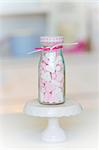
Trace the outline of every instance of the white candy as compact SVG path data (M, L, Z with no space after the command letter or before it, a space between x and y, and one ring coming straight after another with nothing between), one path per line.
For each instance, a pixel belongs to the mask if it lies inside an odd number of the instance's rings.
M41 75L45 74L44 70L42 68L40 71Z
M53 84L58 87L60 87L60 82L59 82L56 80L51 80L52 84Z
M63 79L63 75L64 74L61 73L57 74L57 78L56 76L57 81L61 81Z
M45 88L42 88L41 90L44 94L46 92Z
M54 96L54 98L55 96L57 101L61 101L61 103L64 99L63 96L63 93L61 89L60 88L56 88L53 92Z
M57 99L62 102L63 100L64 102L63 94L61 93L57 95Z
M49 61L54 62L55 62L56 57L56 53L54 52L49 52L51 53L47 53L46 56L49 60Z
M57 87L56 88L54 91L55 94L58 95L61 93L62 93L62 92L61 88Z
M56 65L56 71L60 71L61 69L62 68L58 65L57 67Z
M43 80L48 81L52 80L51 79L50 73L48 72L44 72L46 73L42 75Z
M61 56L57 56L55 63L58 64L60 62L62 62L62 60Z
M61 94L62 92L61 88L57 88L56 91L59 95L60 92Z
M58 100L62 101L63 99L63 92L61 90L57 92L56 90L57 101Z
M53 63L48 63L50 64L46 66L46 70L53 73L55 72L55 64Z

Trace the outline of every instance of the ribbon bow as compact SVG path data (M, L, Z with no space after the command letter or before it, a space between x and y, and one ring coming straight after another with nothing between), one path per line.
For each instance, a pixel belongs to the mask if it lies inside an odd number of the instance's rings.
M63 46L61 45L59 46L55 46L51 48L50 47L46 47L36 48L34 49L44 51L42 50L47 51L53 50L51 51L63 48Z
M51 47L47 47L35 48L36 49L27 53L30 54L31 54L42 51L53 51L63 48L63 45L75 45L79 43L63 43L62 45L60 44L56 44L55 46Z

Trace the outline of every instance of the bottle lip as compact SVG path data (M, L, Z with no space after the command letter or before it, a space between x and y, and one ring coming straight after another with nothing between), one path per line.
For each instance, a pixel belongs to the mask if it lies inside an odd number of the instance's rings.
M44 45L48 44L52 44L52 43L56 44L59 43L63 43L64 41L64 37L62 36L41 36L40 39L40 43Z

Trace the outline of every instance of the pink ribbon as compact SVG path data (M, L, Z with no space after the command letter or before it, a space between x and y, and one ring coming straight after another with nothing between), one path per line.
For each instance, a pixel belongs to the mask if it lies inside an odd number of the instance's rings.
M73 52L77 53L75 52L79 53L77 52L82 52L86 50L87 48L87 43L85 41L82 41L78 42L78 44L73 46L69 48L65 48L64 46L64 52L69 53L75 53Z
M47 51L54 50L52 51L63 48L63 46L61 44L60 46L56 46L51 48L50 47L46 47L36 48L35 49L39 51Z
M69 53L74 52L80 52L85 50L87 46L86 43L87 42L81 41L80 42L74 43L64 43L61 45L56 45L52 47L47 47L35 48L35 50L28 52L28 54L32 54L40 51L53 51L64 48L63 50L68 53L71 52ZM72 47L68 48L66 48L62 45L72 45Z

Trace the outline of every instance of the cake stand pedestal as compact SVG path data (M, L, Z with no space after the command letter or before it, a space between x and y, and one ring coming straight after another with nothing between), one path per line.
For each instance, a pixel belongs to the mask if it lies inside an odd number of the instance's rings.
M66 140L66 135L64 131L65 130L61 128L59 122L59 118L62 117L66 117L73 116L79 114L82 110L82 109L81 105L77 103L70 100L65 100L67 101L63 104L57 105L45 105L39 104L38 100L32 100L34 101L30 101L25 105L24 110L24 112L29 115L36 117L47 117L48 119L48 124L47 128L43 131L41 137L43 141L50 142L62 142Z

